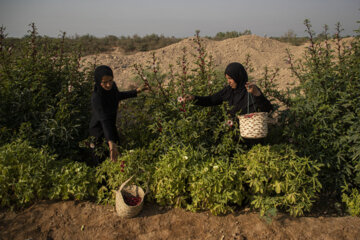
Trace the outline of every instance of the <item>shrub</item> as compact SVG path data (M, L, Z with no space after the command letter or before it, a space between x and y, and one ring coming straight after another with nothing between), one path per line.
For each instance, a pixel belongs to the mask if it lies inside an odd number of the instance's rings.
M211 157L210 159L206 159L196 164L190 174L189 179L188 187L191 199L191 204L188 205L187 209L194 211L205 210L210 210L215 215L228 213L233 211L236 206L242 206L243 201L245 198L246 192L244 186L243 178L238 164L232 161L227 157Z
M33 23L27 43L22 45L18 55L12 54L11 46L5 45L5 29L1 27L0 36L1 40L0 53L0 70L1 80L0 97L2 101L0 108L0 119L1 131L0 144L10 142L19 136L29 141L34 146L39 147L47 145L62 158L70 157L74 159L79 158L80 150L77 143L86 137L90 112L89 100L92 86L92 82L87 74L79 69L79 55L75 52L68 54L64 53L65 38L63 37L59 48L50 44L41 45L35 25Z
M93 199L97 194L98 187L95 180L95 169L87 166L85 163L75 162L70 162L64 165L51 169L50 174L52 186L49 190L49 194L48 195L49 199L55 199L64 200L73 199L78 200Z
M346 190L343 194L342 196L342 200L346 205L349 213L353 216L360 216L360 194L358 190L359 189L354 188L350 191L347 188ZM348 192L350 192L349 195Z
M158 161L155 166L155 171L153 177L153 181L151 185L151 189L157 202L162 205L167 205L179 207L186 207L189 200L189 196L187 188L187 184L189 175L191 170L192 163L196 161L193 157L193 151L189 149L171 147L166 154L162 155Z
M299 157L293 147L286 145L281 145L265 146L257 145L251 149L247 154L237 154L234 158L234 162L240 166L243 179L249 186L249 194L251 201L251 206L260 210L260 214L263 215L271 209L284 209L294 216L303 215L303 211L309 211L317 195L321 188L321 185L318 179L318 174L322 165L305 157Z
M17 208L29 205L37 200L47 198L48 190L51 186L51 181L49 181L51 175L49 170L53 166L56 156L50 154L46 148L37 149L30 146L29 142L17 140L11 143L6 144L0 147L0 201L2 207L6 207Z
M302 156L307 156L324 164L320 176L324 191L340 197L341 193L341 186L348 184L352 187L359 186L356 170L360 155L360 112L359 108L360 100L358 96L360 89L360 41L359 37L354 38L350 43L342 43L340 23L337 27L337 32L334 39L335 48L331 47L329 35L325 26L324 42L315 41L310 22L306 19L305 24L310 37L310 45L306 52L304 61L294 63L290 52L288 61L293 72L298 78L300 83L297 93L291 101L287 124L284 129L285 136L293 141Z

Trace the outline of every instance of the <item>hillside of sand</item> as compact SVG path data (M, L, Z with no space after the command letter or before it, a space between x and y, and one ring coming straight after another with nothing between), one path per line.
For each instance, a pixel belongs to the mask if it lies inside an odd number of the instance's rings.
M242 63L246 62L246 56L250 54L250 61L253 71L248 73L251 78L255 81L264 76L264 69L266 66L270 70L279 69L277 78L275 79L280 89L285 89L290 84L297 80L292 74L288 64L286 60L288 59L286 49L289 49L295 60L303 58L307 45L295 46L275 40L254 35L246 35L240 37L217 41L201 38L202 45L206 50L208 56L212 56L216 68L223 71L228 63L236 61ZM127 90L135 86L133 79L136 75L133 65L139 64L145 67L152 65L152 53L154 52L159 61L160 71L165 72L169 71L169 64L173 64L175 72L181 68L176 63L184 54L183 49L186 48L186 54L190 69L194 66L193 62L196 58L192 55L197 53L196 48L197 46L192 36L179 42L157 50L146 52L140 52L130 55L123 54L121 50L115 49L113 52L87 56L81 59L83 65L91 64L100 65L104 64L110 66L114 72L114 78L120 90ZM342 42L349 43L352 38L342 39ZM331 42L332 47L336 47L335 42Z

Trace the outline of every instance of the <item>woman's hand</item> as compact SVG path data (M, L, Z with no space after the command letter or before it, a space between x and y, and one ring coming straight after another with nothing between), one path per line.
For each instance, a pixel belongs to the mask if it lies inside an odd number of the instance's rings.
M149 85L145 83L143 86L136 89L137 93L139 93L149 89Z
M109 144L110 154L110 159L114 162L116 162L119 155L118 148L117 150L117 146L113 141L109 141L108 144Z
M260 90L256 85L256 84L249 82L248 81L245 85L246 88L248 92L255 96L259 96L261 95L261 91Z

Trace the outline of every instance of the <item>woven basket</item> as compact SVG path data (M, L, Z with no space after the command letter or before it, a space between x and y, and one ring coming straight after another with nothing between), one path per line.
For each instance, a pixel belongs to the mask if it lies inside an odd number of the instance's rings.
M138 214L139 214L143 207L144 199L144 198L146 194L142 188L138 186L134 185L126 185L130 182L129 181L134 177L132 176L120 186L119 190L116 191L116 206L115 204L117 215L124 218L130 218L134 217ZM125 203L124 196L141 197L141 201L135 206L131 206Z
M254 139L263 138L267 136L268 130L268 113L266 112L254 112L256 113L251 113L243 115L238 116L239 120L240 130L241 137L245 138Z

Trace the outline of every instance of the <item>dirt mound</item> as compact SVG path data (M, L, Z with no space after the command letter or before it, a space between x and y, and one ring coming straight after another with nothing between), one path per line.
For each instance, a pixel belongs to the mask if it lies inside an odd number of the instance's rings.
M88 202L81 202L67 201L65 202L41 202L19 213L7 212L0 213L0 239L4 240L45 239L84 239L88 240L95 239L105 240L110 239L147 239L214 239L218 240L263 239L331 239L337 240L346 239L360 239L360 218L352 217L307 217L293 218L283 214L279 214L270 223L259 217L258 213L244 211L222 216L215 216L207 212L193 213L180 209L165 209L153 204L146 203L140 215L131 219L121 219L116 215L112 206L103 206Z
M265 66L273 70L279 67L279 75L276 81L279 85L279 89L283 89L296 80L292 75L289 66L286 62L287 56L286 49L289 49L294 56L294 59L302 59L305 49L309 45L295 46L275 40L254 35L245 35L240 37L217 41L202 38L202 43L208 54L213 56L215 67L223 71L228 63L236 61L244 64L248 53L251 58L251 63L254 71L249 74L255 81L263 76ZM179 42L157 50L148 52L141 52L131 55L126 55L117 49L113 52L87 56L82 59L84 65L91 63L98 65L102 64L109 65L114 71L114 77L120 90L127 90L135 85L131 79L136 75L133 66L135 63L145 66L152 66L152 52L155 52L157 57L160 61L160 67L162 71L167 72L169 64L175 66L175 71L180 69L177 65L177 60L181 58L183 54L183 49L186 48L188 62L192 63L194 59L191 54L196 54L196 44L193 38L188 38ZM342 42L349 43L352 38L342 40ZM194 67L190 63L189 68ZM335 46L334 41L330 44Z
M303 47L295 47L275 40L264 38L254 35L249 35L220 41L214 41L207 39L202 39L202 43L209 55L213 56L214 62L216 67L223 70L228 63L235 61L244 62L248 53L251 57L251 63L255 71L249 75L255 79L262 76L263 70L265 66L271 68L280 67L278 82L281 83L281 87L285 87L286 83L291 82L293 79L286 63L285 64L286 54L285 49L288 48L293 52L298 54L297 48L303 49ZM157 50L149 52L141 52L131 55L124 55L121 51L117 50L113 52L87 56L83 58L83 64L94 63L97 65L102 64L109 65L114 71L114 76L119 88L125 90L134 85L131 81L135 74L133 67L135 63L145 66L151 66L152 58L152 52L155 52L160 62L160 68L166 72L170 63L174 66L176 72L177 60L182 57L184 48L186 48L188 62L191 63L189 67L193 67L192 63L194 59L191 54L196 54L196 45L193 38L188 38L179 42Z

